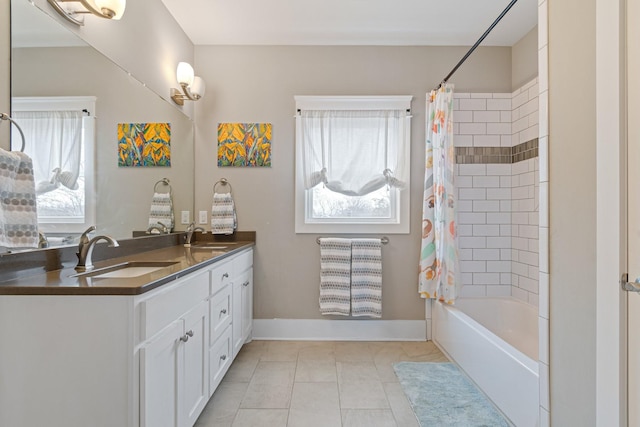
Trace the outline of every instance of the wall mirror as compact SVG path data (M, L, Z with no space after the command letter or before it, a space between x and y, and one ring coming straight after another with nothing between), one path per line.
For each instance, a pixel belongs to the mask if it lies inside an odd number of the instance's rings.
M77 158L66 159L66 166L56 168L56 164L47 164L44 169L45 178L35 179L38 190L50 198L46 210L43 203L41 228L53 244L75 244L74 238L88 225L96 225L98 233L111 235L116 238L131 238L133 231L147 230L154 189L161 193L170 190L165 183L155 184L166 178L170 185L175 215L175 231L185 230L186 225L180 224L180 212L186 210L193 214L194 126L192 120L172 104L158 95L43 11L26 0L11 0L11 23L12 33L11 72L12 116L20 123L21 112L65 109L65 102L84 102L87 107L77 107L80 111L86 110L80 117L84 137L80 172ZM119 166L118 125L132 123L170 123L170 166ZM55 211L58 205L73 205L74 201L63 202L56 195L59 190L78 189L83 190L86 205L83 214L56 216ZM50 148L37 141L28 141L25 152L33 157ZM16 139L20 137L18 132L12 132L12 149L16 150ZM47 182L56 187L53 191L47 191ZM68 186L62 185L69 176L73 176Z

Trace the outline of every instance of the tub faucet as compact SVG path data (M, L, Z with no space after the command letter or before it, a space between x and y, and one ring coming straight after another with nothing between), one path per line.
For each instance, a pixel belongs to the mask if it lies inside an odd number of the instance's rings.
M85 271L93 269L92 258L92 253L96 243L101 240L105 240L109 243L109 247L118 247L119 245L116 239L106 235L99 235L89 240L88 234L97 228L94 226L90 226L82 235L80 238L77 256L78 256L78 265L74 268L78 271Z
M160 234L169 234L169 230L167 226L163 223L161 222L157 222L159 223L149 226L145 233L149 234L153 234L151 233L153 230L157 230Z
M190 247L192 239L194 232L199 231L203 233L205 233L206 232L204 228L199 226L196 227L194 222L191 222L187 228L187 232L184 246L186 247Z

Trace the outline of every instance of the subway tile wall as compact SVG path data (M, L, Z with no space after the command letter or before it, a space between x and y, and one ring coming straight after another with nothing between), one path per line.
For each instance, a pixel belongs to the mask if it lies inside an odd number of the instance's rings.
M511 218L512 222L512 246L511 295L528 303L538 306L538 289L539 265L538 258L539 252L538 245L539 231L538 233L539 177L538 157L512 164L512 198L511 202L512 206Z
M538 306L538 214L539 170L537 157L520 161L514 156L513 163L483 163L457 164L458 210L460 265L462 283L461 296L512 296L534 305ZM512 93L458 93L454 95L454 139L456 147L475 147L466 151L484 151L488 153L496 147L514 147L538 138L538 80L534 79Z

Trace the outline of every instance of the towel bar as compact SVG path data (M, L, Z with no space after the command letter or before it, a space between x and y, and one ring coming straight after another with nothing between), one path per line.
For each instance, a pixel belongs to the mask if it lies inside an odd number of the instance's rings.
M382 244L386 244L389 243L389 238L385 236L384 236L380 238L380 240ZM317 244L320 244L320 241L321 237L317 237L316 240Z

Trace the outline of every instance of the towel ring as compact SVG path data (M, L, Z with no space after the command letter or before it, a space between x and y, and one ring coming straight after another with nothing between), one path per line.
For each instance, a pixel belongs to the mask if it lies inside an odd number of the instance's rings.
M172 192L172 188L170 184L170 180L167 178L162 178L162 179L156 182L154 186L154 193L156 193L158 184L163 184L169 187L169 193L171 196Z
M229 186L229 192L231 195L232 191L232 187L231 185L226 178L221 178L220 180L215 183L213 187L213 191L214 193L216 192L216 188L219 184L223 186Z
M21 137L22 143L21 147L20 152L24 152L25 146L25 137L23 132L19 125L7 114L5 113L0 113L0 120L7 120L14 125L15 125L19 132Z

